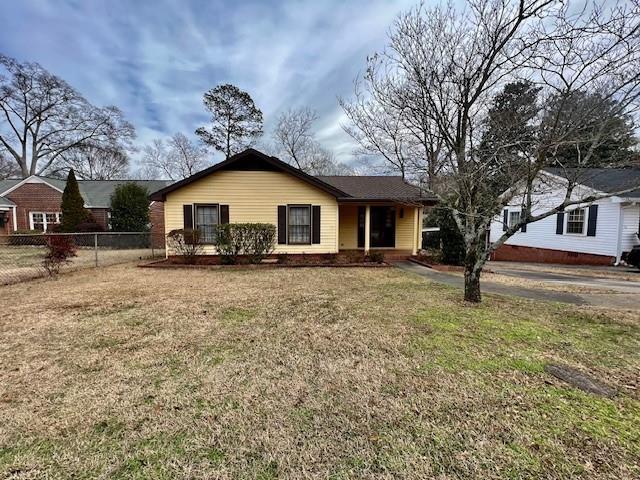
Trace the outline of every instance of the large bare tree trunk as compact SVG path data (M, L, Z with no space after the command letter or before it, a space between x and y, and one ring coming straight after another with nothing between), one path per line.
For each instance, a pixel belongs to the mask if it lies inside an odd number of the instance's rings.
M467 253L465 258L464 273L464 301L475 303L480 303L481 301L480 279L482 267L479 261L478 263L477 249L475 245L471 248L467 248Z

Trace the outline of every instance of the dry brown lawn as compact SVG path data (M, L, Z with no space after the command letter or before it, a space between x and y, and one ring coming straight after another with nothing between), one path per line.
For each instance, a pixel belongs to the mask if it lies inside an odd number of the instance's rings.
M3 300L0 315L0 478L442 478L638 478L640 474L640 322L636 313L596 313L571 307L494 297L475 308L460 303L460 292L393 269L281 269L248 271L139 269L128 265L68 273L56 281L39 280L0 288ZM609 383L621 393L612 400L578 391L543 373L547 361L566 363Z

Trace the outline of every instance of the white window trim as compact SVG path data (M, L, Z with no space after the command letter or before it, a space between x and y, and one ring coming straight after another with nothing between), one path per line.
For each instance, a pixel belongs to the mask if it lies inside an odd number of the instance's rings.
M54 225L60 224L60 220L61 212L51 212L29 211L29 222L30 230L34 230L34 221L33 214L43 214L43 224L44 232L48 231L48 226L50 223L47 222L46 217L47 214L56 216L56 222L52 223Z
M292 246L300 245L304 246L313 244L313 209L311 204L287 204L287 245L294 245ZM292 243L290 241L290 227L293 225L290 225L290 209L293 208L306 208L309 213L309 242L304 242L300 243L296 242Z
M570 210L566 210L564 221L564 231L565 235L568 235L578 237L587 237L589 208L587 207L578 207ZM573 233L568 231L569 215L572 211L579 210L582 209L584 212L584 217L582 233Z

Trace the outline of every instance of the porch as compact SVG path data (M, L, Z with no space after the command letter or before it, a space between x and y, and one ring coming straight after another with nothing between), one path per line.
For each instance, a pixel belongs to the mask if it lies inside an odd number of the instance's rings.
M388 257L404 257L416 254L420 247L423 206L413 204L391 203L339 203L338 236L339 252L355 250L366 252L381 251Z

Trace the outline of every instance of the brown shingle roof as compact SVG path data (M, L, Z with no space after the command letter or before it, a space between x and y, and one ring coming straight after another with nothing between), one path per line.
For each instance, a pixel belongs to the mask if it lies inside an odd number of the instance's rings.
M434 201L437 199L432 194L404 181L401 176L318 176L317 178L341 190L350 196L349 200L387 200L410 201Z
M329 193L342 201L376 201L433 203L437 200L433 195L403 181L401 177L391 176L312 176L274 157L269 156L254 149L248 149L222 162L201 171L185 179L172 184L155 192L150 195L151 200L164 201L167 194L217 171L228 169L247 170L257 170L266 169L286 172Z

